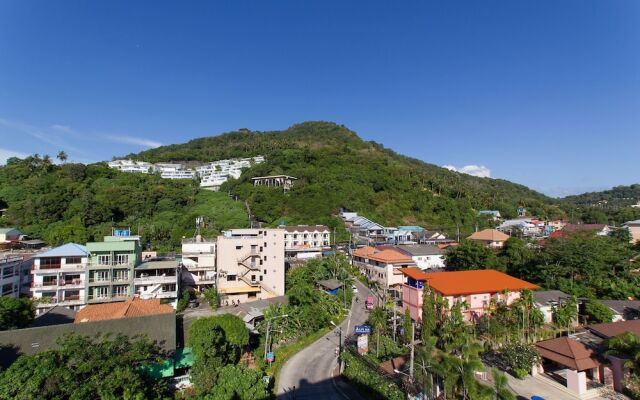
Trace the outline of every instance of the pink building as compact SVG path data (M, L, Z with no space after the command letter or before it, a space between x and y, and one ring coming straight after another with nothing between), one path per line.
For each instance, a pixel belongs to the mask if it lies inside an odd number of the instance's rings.
M428 287L447 300L450 307L457 302L465 302L469 305L463 311L466 321L473 321L480 317L484 314L492 299L509 305L520 297L520 291L525 289L534 290L539 289L538 286L495 270L478 270L447 272L434 272L428 273L414 267L400 269L406 279L402 287L403 295L403 310L409 309L413 320L420 321L422 317L422 310L423 288Z

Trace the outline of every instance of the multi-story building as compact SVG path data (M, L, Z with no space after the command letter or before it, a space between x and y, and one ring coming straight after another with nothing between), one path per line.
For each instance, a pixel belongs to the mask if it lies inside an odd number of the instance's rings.
M411 244L407 245L400 245L395 247L410 256L418 267L423 270L434 269L441 269L445 267L444 256L444 252L438 246L423 244Z
M37 302L37 313L39 314L54 306L64 306L71 309L78 309L86 303L85 293L89 252L85 246L74 243L69 243L35 255L33 258L31 294Z
M288 258L307 259L305 258L321 257L323 250L330 249L331 240L329 227L322 225L313 225L283 226L278 227L284 231L284 242L285 256Z
M87 303L95 303L121 301L134 294L134 269L141 263L141 249L139 236L129 236L127 230L115 232L123 236L105 236L103 242L91 242L86 244L90 257L88 269Z
M522 290L537 290L538 286L495 270L478 270L447 272L425 272L417 268L404 268L399 271L407 278L402 286L403 311L409 308L412 320L420 321L422 317L423 289L428 289L447 300L449 307L461 302L463 306L462 312L466 321L473 322L482 316L487 310L493 300L509 305L519 298Z
M227 231L217 239L217 250L218 292L220 293L223 304L239 301L243 302L274 297L284 295L285 290L284 281L285 268L284 251L284 229L235 229Z
M361 272L371 280L378 282L384 288L389 288L398 287L403 284L404 280L401 270L408 267L416 265L412 258L405 253L398 250L390 246L371 247L367 246L354 250L352 254L353 264L359 268Z
M182 282L186 285L194 288L199 291L216 286L216 241L213 239L206 239L199 235L194 238L182 240Z
M127 160L117 160L111 161L107 163L110 168L117 169L123 172L140 173L148 174L153 172L154 170L153 164L147 162L131 160L129 159Z
M143 299L167 299L173 302L177 301L179 290L180 269L178 262L175 257L153 257L145 260L134 268L134 293Z
M282 187L283 191L286 192L290 190L293 187L294 181L298 179L298 178L292 176L284 175L274 175L272 176L264 176L251 178L254 186L260 186L262 185L276 187Z
M640 220L635 220L633 221L629 221L624 224L625 227L629 230L631 238L630 237L631 243L639 243L640 241Z
M7 296L16 298L20 297L23 277L22 273L23 269L23 258L19 256L7 255L5 256L0 256L0 296Z

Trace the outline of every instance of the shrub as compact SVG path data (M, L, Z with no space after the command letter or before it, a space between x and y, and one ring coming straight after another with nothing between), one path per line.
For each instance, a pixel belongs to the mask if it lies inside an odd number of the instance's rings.
M504 348L500 355L501 358L504 362L511 370L516 377L520 379L524 378L531 370L534 365L538 364L539 360L539 355L532 345L520 343L511 343L504 347Z

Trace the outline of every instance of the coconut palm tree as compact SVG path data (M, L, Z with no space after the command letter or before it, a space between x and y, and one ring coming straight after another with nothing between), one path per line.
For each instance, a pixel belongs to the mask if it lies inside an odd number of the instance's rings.
M508 389L508 380L505 374L496 368L492 368L492 375L494 383L493 391L494 393L494 400L514 400L515 398L514 394Z
M68 156L67 156L66 152L62 151L59 151L58 155L57 153L57 158L63 163L67 160Z
M376 332L377 337L376 348L376 357L378 357L379 351L379 344L380 332L383 331L386 326L387 322L387 315L383 307L375 307L371 312L369 316L369 321L373 327Z

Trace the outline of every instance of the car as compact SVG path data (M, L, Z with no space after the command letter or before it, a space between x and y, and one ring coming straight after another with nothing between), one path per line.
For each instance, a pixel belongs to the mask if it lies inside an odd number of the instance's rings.
M351 288L352 288L353 293L358 293L358 290L356 286L352 284Z

